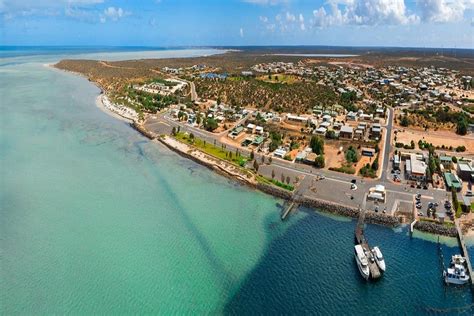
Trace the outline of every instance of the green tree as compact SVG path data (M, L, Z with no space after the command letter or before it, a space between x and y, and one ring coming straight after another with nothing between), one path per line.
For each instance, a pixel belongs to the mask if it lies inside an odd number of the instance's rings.
M217 121L213 118L207 118L204 122L204 126L207 131L214 131L218 126L218 125Z
M400 125L404 127L408 127L410 123L407 115L405 115L401 118Z
M272 181L275 177L275 172L273 168L272 171L272 175L271 173Z
M320 155L317 157L316 158L314 162L314 166L317 168L324 168L325 166L325 160L324 155Z
M310 142L310 146L314 154L320 155L324 154L324 140L321 138L317 136L312 136Z
M359 159L357 151L353 146L350 146L346 152L345 155L346 160L350 163L354 163L358 161Z
M258 162L256 161L258 160L254 160L253 167L256 172L258 172L259 166Z
M467 133L468 126L468 122L465 116L464 115L460 115L457 122L456 133L460 135L466 135Z

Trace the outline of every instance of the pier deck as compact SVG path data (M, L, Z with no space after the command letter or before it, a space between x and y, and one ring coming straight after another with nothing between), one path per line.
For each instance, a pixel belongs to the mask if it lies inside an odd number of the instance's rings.
M459 221L459 219L455 219L455 224L458 234L458 240L461 246L462 251L462 255L465 257L468 271L470 277L471 285L472 286L474 286L474 276L470 259L468 251L463 238L462 231Z
M381 272L377 264L371 251L367 240L364 235L364 227L365 215L366 209L360 209L358 221L356 226L355 235L355 242L361 245L365 252L368 257L369 264L370 276L373 279L377 279L381 277Z

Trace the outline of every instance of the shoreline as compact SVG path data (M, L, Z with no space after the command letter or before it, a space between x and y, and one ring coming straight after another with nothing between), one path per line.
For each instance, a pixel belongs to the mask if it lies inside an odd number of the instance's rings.
M50 64L44 65L59 70L68 72L85 78L100 89L100 93L96 98L95 102L97 107L112 117L126 122L139 133L151 140L156 140L164 146L185 158L190 159L208 168L221 175L269 195L286 200L293 199L293 193L289 191L271 185L260 183L255 180L251 181L242 176L238 176L227 168L220 166L215 161L214 163L202 158L209 155L194 148L188 152L180 146L176 146L166 141L167 135L163 137L149 131L136 120L119 114L121 109L109 100L106 94L100 85L81 74L74 72L57 68ZM359 215L359 210L354 208L321 199L309 198L305 196L296 201L306 207L313 208L329 214L333 214L350 218L357 218ZM369 212L366 215L366 223L381 225L387 227L395 227L403 224L400 218L383 214ZM417 225L416 230L434 235L455 236L452 231L447 231L443 225ZM202 154L194 155L191 154L196 151ZM212 156L211 160L221 160ZM225 160L218 163L228 164ZM104 97L106 100L109 104L104 104ZM231 168L235 168L230 163ZM113 110L118 110L118 113Z

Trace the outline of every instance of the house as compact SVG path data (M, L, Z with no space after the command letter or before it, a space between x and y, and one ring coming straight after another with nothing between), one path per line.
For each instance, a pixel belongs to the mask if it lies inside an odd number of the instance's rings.
M374 124L371 126L370 135L371 138L380 138L381 136L381 125L377 123L378 124Z
M362 148L361 150L361 154L364 156L371 157L375 156L375 149L373 148Z
M277 149L273 152L273 155L276 157L282 158L282 159L286 156L287 152L286 150L282 148L279 148Z
M385 116L385 112L383 108L379 107L376 110L376 114L375 112L376 117L383 117Z
M239 127L236 127L229 133L229 137L233 139L234 139L240 135L244 130L244 127L242 126L237 126Z
M401 160L399 155L397 153L395 156L394 154L393 163L393 169L398 170L400 170L400 162Z
M339 135L340 138L351 139L353 138L353 128L351 126L343 125L340 130Z
M253 133L254 130L256 126L255 124L249 123L247 126L247 132L252 133Z
M286 119L288 122L292 122L302 124L306 124L309 118L300 116L289 114L286 115Z
M440 163L445 169L449 169L448 170L453 168L453 164L452 157L448 156L440 156L439 161L440 159Z
M347 120L352 121L356 121L357 119L357 113L352 111L351 111L347 113L346 118Z
M330 127L331 123L327 122L329 121L326 121L322 122L319 126L319 127L323 127L327 129Z
M325 116L324 114L322 118L323 122L330 122L332 121L332 117L330 115L326 114Z
M424 182L426 181L426 172L427 166L425 162L419 159L418 158L416 154L410 154L410 159L407 159L405 163L405 169L406 175L409 180Z
M312 153L308 153L304 160L304 163L310 164L314 164L315 161L317 157L317 154L310 152Z
M252 141L251 145L253 145L258 147L259 146L264 142L265 138L262 136L258 136Z
M471 164L472 163L468 161L458 160L457 165L457 173L459 177L463 180L468 181L473 181L474 183L474 170Z
M263 127L259 126L256 126L255 129L255 133L259 134L263 134Z
M362 113L359 117L361 120L366 121L372 121L373 117L372 113L371 115Z
M358 129L355 132L354 139L359 140L363 139L364 137L364 130Z
M449 172L445 172L444 175L445 180L447 189L452 190L453 187L457 192L460 192L462 188L462 182L457 175Z
M314 132L315 134L324 135L326 134L327 130L328 129L322 126L318 127Z
M295 161L298 162L303 162L307 156L308 154L308 152L304 150L305 151L298 152L298 154L296 156Z

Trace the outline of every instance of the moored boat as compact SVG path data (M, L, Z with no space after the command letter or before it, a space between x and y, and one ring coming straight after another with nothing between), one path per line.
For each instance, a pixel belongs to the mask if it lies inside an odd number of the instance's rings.
M376 246L371 250L377 264L377 265L382 272L385 272L386 270L386 266L384 258L378 246Z
M370 275L370 272L368 264L368 259L364 252L363 247L360 245L355 245L354 249L355 259L359 270L362 276L367 281Z
M469 281L469 277L466 272L466 270L464 266L459 264L454 264L450 267L443 273L445 282L448 284L452 284L461 285L465 284Z

